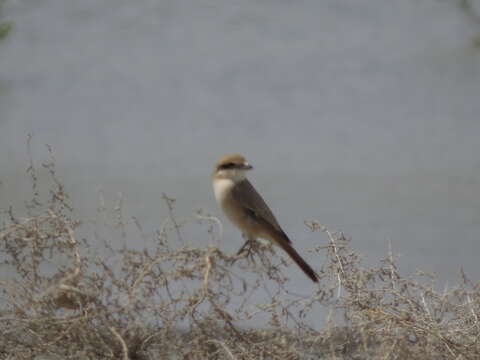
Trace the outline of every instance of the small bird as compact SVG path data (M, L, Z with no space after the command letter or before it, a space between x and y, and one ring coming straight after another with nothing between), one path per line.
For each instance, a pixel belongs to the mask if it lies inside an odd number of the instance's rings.
M215 164L212 176L212 180L215 197L219 205L225 214L233 224L239 228L248 242L254 241L258 238L265 239L282 248L313 282L318 282L318 276L315 272L303 259L292 246L290 240L280 226L272 212L268 206L246 177L246 172L254 168L245 160L241 154L229 154L221 157ZM243 249L244 245L240 250L240 253Z

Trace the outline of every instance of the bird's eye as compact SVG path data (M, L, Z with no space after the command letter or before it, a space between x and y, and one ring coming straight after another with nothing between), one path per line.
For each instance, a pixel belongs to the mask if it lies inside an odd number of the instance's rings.
M228 163L221 165L220 168L223 169L230 169L235 167L236 166L235 163Z

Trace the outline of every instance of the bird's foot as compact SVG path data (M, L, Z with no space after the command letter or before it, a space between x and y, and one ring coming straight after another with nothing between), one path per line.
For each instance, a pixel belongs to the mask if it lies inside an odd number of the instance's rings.
M252 259L256 251L257 253L259 248L259 244L256 240L252 239L248 239L237 252L236 255L238 258L242 258L246 257L247 258Z
M273 246L270 242L262 242L255 239L249 239L243 244L241 248L237 251L236 256L237 259L246 258L250 260L254 261L254 254L263 254L265 250L272 254L274 253Z

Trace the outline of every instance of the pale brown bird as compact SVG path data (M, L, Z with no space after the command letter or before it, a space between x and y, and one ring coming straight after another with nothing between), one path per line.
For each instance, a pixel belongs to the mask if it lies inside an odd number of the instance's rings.
M215 165L212 176L213 187L216 199L219 205L229 220L241 230L245 238L249 241L254 241L258 238L265 239L282 248L313 282L318 282L318 276L315 272L303 259L292 246L290 240L280 226L277 221L271 210L246 177L246 172L252 169L252 167L241 154L229 154L220 158Z

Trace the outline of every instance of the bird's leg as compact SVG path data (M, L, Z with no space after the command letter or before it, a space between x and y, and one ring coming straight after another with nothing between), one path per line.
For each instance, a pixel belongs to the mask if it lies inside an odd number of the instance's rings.
M244 243L237 252L236 254L237 256L241 254L245 249L251 240L248 238L246 236L243 232L242 234L242 238L246 240L245 241Z
M242 233L242 237L247 240L237 252L236 255L239 256L244 252L246 252L246 257L253 257L254 251L255 253L258 249L258 244L255 238L251 237L249 237L246 235Z

